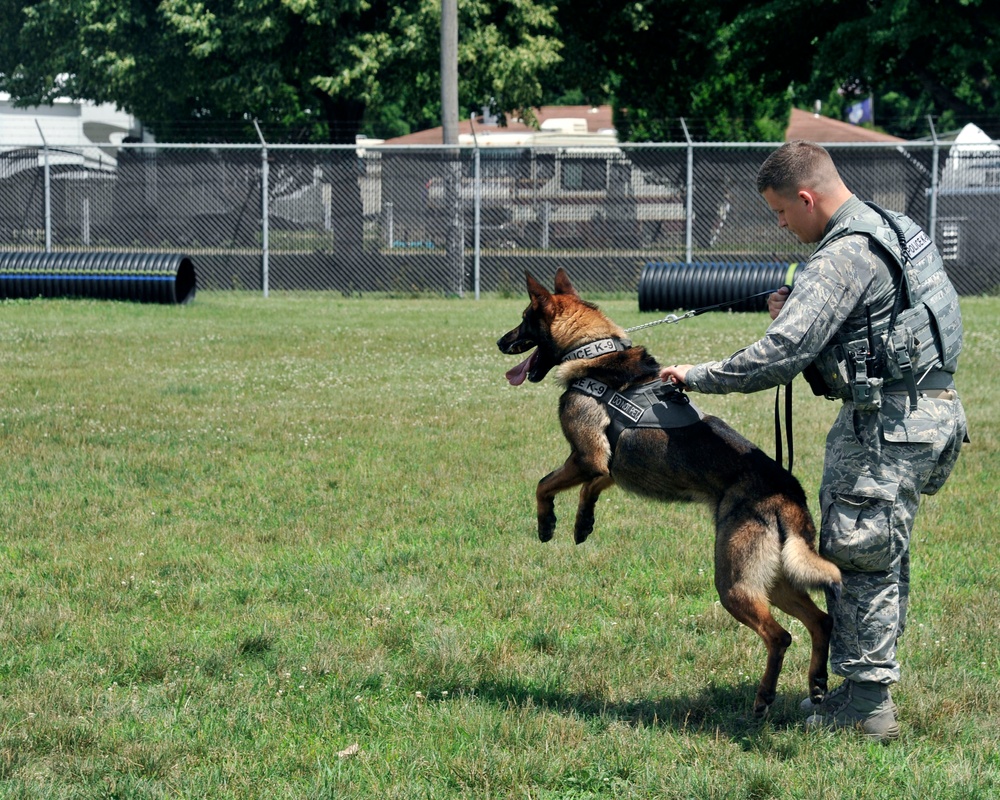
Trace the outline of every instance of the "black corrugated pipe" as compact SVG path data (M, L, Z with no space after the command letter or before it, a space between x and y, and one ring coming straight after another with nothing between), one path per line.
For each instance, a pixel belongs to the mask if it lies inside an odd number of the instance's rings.
M739 300L726 308L738 311L754 311L766 309L766 295L751 299L743 299L790 283L797 263L763 262L648 262L643 269L638 287L639 311L663 311L686 310Z
M196 277L192 258L181 254L159 253L85 252L0 252L0 298L82 297L168 304L187 303L195 297Z

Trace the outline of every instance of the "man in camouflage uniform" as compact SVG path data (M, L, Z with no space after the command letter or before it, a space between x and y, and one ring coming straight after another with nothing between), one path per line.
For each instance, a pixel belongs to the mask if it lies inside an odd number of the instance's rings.
M820 552L841 568L844 586L840 599L828 593L827 604L833 620L831 670L846 680L818 706L806 698L807 726L858 727L869 737L883 742L899 737L898 713L888 688L901 678L895 643L905 627L909 582L909 543L920 495L936 493L950 473L966 435L966 418L952 378L962 337L958 303L935 246L914 224L910 250L920 244L919 271L914 270L900 291L921 296L921 280L944 298L936 324L948 352L920 356L920 371L885 370L884 378L871 381L852 347L870 341L869 328L877 334L904 328L890 323L902 275L902 239L889 234L885 216L853 195L845 186L826 150L810 142L794 141L773 152L759 170L757 187L782 226L806 243L819 243L809 261L795 273L794 291L784 287L768 299L772 321L763 338L719 362L665 367L660 378L706 393L751 392L786 384L803 370L816 392L844 402L827 439L821 494ZM906 349L900 346L891 366L905 361Z

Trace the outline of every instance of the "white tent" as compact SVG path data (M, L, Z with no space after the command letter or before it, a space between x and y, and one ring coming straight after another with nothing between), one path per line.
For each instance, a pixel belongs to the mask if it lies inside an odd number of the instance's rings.
M942 177L941 189L947 191L976 190L991 189L1000 191L1000 145L976 125L969 123L960 132L951 146Z

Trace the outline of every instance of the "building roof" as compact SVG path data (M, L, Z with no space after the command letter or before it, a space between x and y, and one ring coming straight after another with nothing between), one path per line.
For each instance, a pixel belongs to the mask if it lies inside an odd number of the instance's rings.
M904 142L904 139L800 109L792 108L790 122L785 135L785 141L804 139L820 143L847 142Z
M562 118L577 118L586 120L588 133L613 131L612 110L610 105L597 106L581 105L577 106L545 106L535 109L535 114L539 124L551 119ZM443 143L443 132L441 127L433 128L386 140L384 144L397 145L439 145ZM508 118L506 127L502 127L496 123L483 122L481 117L476 120L476 135L517 133L535 131L534 127L528 125L519 119ZM458 131L459 135L472 133L472 124L470 119L459 121Z
M805 139L817 142L904 142L900 138L800 109L792 109L789 126L786 130L785 140ZM586 120L588 133L608 132L614 130L611 105L594 106L543 106L535 110L539 124L554 118L577 118ZM443 143L443 135L441 126L386 140L385 144L398 145L438 145ZM509 119L506 127L477 118L475 130L478 135L523 133L535 130L519 119ZM459 122L459 135L472 133L472 122L467 119Z

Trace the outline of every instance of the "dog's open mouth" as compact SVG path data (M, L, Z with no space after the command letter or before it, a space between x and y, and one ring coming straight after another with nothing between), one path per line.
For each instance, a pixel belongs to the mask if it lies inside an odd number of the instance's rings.
M505 375L510 385L517 386L521 385L528 377L531 370L538 356L538 351L536 348L524 361L507 371Z

